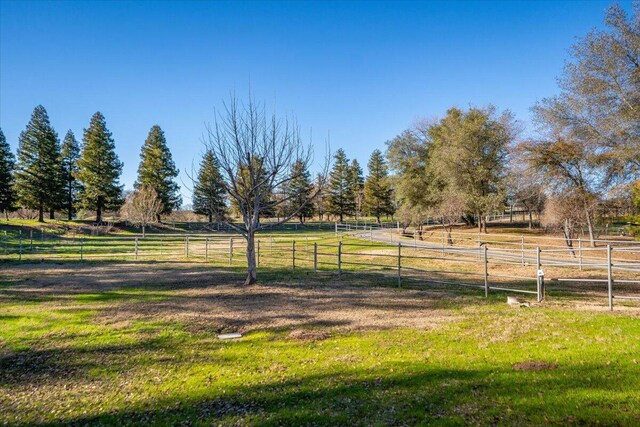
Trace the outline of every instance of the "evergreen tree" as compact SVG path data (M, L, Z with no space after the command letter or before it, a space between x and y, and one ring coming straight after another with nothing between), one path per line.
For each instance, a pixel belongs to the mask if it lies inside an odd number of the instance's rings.
M370 215L375 216L379 224L381 216L394 214L394 210L392 193L392 189L388 181L388 168L385 160L380 150L374 150L368 163L368 174L364 186L364 201L365 211Z
M218 219L223 218L226 214L227 208L225 200L225 189L223 179L219 171L218 163L212 151L207 151L203 158L194 188L193 197L193 209L195 213L207 216L210 223L216 218Z
M17 163L15 175L15 188L18 200L26 208L38 210L38 221L44 222L44 209L50 209L50 217L53 217L53 210L60 206L62 187L61 175L59 166L60 148L57 134L50 123L48 115L44 107L39 105L34 110L25 130L20 135L17 157Z
M8 219L8 212L14 207L15 197L13 186L13 172L15 165L15 159L8 143L1 129L0 130L0 211L4 211L7 219Z
M340 223L345 215L350 215L354 212L353 199L349 189L349 162L343 149L338 149L334 157L334 165L329 177L328 196L328 213L338 216Z
M353 159L349 167L348 174L348 188L349 202L352 209L352 213L356 218L362 213L364 182L363 171L357 160Z
M96 222L102 222L102 214L104 209L118 209L122 203L122 187L119 183L119 179L122 169L122 165L115 152L115 146L110 132L106 127L106 122L102 113L96 112L92 117L88 128L84 130L82 151L78 163L78 169L77 177L82 186L80 199L83 206L87 209L96 209Z
M244 208L253 202L253 200L257 197L260 205L260 209L265 217L274 217L276 214L274 203L276 196L273 190L264 186L257 186L251 182L251 177L260 182L268 182L270 173L266 168L263 159L254 155L251 161L252 167L255 172L251 173L249 169L245 166L240 167L237 172L237 176L234 182L239 194L246 194L246 201L242 199L243 206L238 205L239 201L234 198L231 201L231 205L234 212L240 215Z
M304 162L300 160L293 164L291 172L293 179L289 182L288 191L288 197L290 197L289 205L290 205L290 212L298 211L297 215L301 223L304 223L305 218L310 218L314 212L314 207L311 201L311 196L313 192L313 185L310 178L310 174Z
M78 199L78 197L81 187L76 177L78 170L77 162L80 156L80 147L72 131L69 129L63 141L61 152L60 164L62 169L62 176L64 184L64 200L63 207L67 210L68 220L72 219Z
M178 209L182 203L182 199L179 191L179 187L175 180L178 175L178 171L172 159L171 153L168 147L164 133L159 125L154 125L150 130L146 140L142 148L140 156L141 160L138 169L138 178L135 184L136 189L142 185L149 186L155 190L162 203L163 207L161 214L170 214L174 209Z

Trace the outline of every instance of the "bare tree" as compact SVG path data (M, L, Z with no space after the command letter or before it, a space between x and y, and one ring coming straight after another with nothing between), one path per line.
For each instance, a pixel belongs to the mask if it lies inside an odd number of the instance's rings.
M298 177L291 167L299 161L307 168L311 165L313 158L311 145L305 145L301 139L298 126L286 118L280 119L273 113L267 113L264 107L250 98L248 103L240 105L234 96L229 104L225 104L222 112L216 113L214 125L208 126L205 143L218 160L224 188L233 204L238 208L242 220L242 224L237 224L228 219L224 220L230 227L240 233L246 241L247 273L245 284L254 284L257 280L257 271L255 247L255 234L260 230L280 224L289 220L308 204L312 202L325 185L329 161L327 155L320 174L319 185L305 199L302 203L275 222L261 224L260 219L266 212L273 212L280 204L284 204L295 198L300 199L300 194L290 192L285 197L273 198L272 194Z
M583 194L576 192L565 193L556 194L548 199L541 217L541 225L548 229L561 231L564 237L567 246L572 252L575 258L573 243L575 238L584 227L588 227L587 221L583 209L584 199Z
M432 215L437 218L439 218L443 228L447 233L447 241L449 245L453 245L453 240L451 235L453 226L460 221L465 213L466 205L466 201L463 195L454 191L442 193L440 202L432 209Z
M151 186L143 185L127 195L125 202L120 211L123 218L132 223L142 227L143 237L145 236L146 227L150 224L155 223L160 213L163 209L162 203L156 191Z

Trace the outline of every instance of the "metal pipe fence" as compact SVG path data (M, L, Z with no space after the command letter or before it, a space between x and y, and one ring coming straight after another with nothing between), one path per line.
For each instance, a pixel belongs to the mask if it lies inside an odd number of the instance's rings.
M399 287L405 282L471 287L484 290L485 295L495 292L504 292L536 295L538 302L545 299L547 286L560 290L559 284L579 284L606 291L609 306L612 310L615 300L640 300L640 261L615 257L617 253L640 254L628 248L615 248L609 245L604 249L605 257L589 263L584 262L580 265L553 257L557 250L540 248L521 250L510 250L483 245L478 248L454 247L442 251L442 247L418 246L411 241L389 242L373 242L365 239L355 240L326 241L326 236L302 240L261 236L256 241L257 265L261 268L276 268L321 273L361 275L374 274L396 281ZM139 261L204 262L219 266L246 267L246 243L242 238L195 235L182 236L170 235L125 236L57 239L41 238L37 241L20 237L0 250L0 260L24 262L31 261ZM594 252L602 248L588 248Z

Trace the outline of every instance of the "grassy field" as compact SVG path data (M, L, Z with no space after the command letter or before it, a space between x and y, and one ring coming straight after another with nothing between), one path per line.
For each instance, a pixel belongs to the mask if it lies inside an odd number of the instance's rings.
M477 292L433 286L419 289L397 289L381 278L319 276L274 269L263 272L261 285L242 287L242 270L193 263L121 262L73 264L4 264L0 273L0 423L12 425L54 424L169 425L355 425L474 424L639 425L640 415L640 310L623 306L614 313L605 312L602 303L564 293L540 305L524 308L506 306L504 294L479 299ZM241 331L244 337L230 342L217 339L218 332Z

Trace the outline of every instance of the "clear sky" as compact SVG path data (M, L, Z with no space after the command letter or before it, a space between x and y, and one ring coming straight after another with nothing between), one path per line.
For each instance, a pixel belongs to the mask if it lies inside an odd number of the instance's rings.
M250 88L255 98L277 108L278 112L295 114L305 134L313 130L317 158L324 156L323 140L330 131L332 151L342 146L350 158L357 158L364 168L371 152L421 117L438 118L451 106L467 107L492 103L500 109L511 109L527 127L530 107L538 100L557 93L556 79L575 39L600 26L609 1L575 1L311 2L149 2L78 2L12 1L0 0L0 126L14 149L35 105L44 104L61 139L69 128L80 138L94 111L103 112L124 166L122 181L129 189L135 180L140 148L151 126L158 123L165 132L177 165L183 172L198 164L203 148L201 140L205 125L232 91L245 98ZM184 201L190 204L190 192L183 188ZM629 11L631 0L620 2Z

